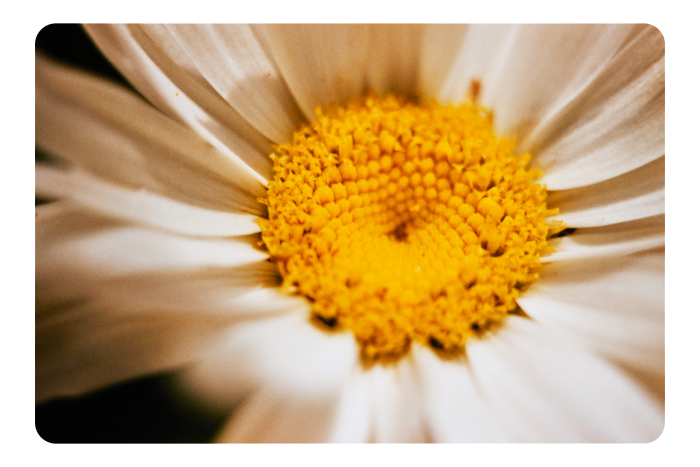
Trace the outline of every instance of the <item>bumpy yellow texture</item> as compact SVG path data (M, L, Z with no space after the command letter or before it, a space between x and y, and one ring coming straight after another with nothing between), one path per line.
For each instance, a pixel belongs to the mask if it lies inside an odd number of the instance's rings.
M317 109L317 120L295 133L291 143L278 146L272 156L275 176L268 186L268 220L261 222L262 238L283 276L283 290L306 297L312 303L312 321L327 329L352 330L364 361L391 360L406 354L415 340L442 353L460 352L469 338L502 321L506 314L515 310L519 288L537 278L540 254L553 250L547 244L548 227L542 220L555 212L545 208L545 188L532 182L539 172L526 169L530 155L513 156L514 142L494 136L489 112L474 105L442 106L434 102L418 105L401 98L370 96L342 108L333 106L326 115Z

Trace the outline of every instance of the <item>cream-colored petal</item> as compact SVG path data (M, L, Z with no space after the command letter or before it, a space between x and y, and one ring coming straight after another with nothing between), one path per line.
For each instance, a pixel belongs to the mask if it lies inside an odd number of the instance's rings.
M273 59L264 25L169 25L168 29L192 61L220 95L262 134L275 143L279 144L289 141L293 132L298 129L303 118Z
M328 442L341 443L360 443L369 442L371 433L372 401L370 391L371 378L366 370L359 363L353 371L348 381L343 387L336 416L328 438Z
M567 190L548 192L547 207L560 209L560 213L553 217L572 227L590 227L608 225L657 215L665 212L665 155L641 167L611 179L591 185Z
M419 68L418 85L419 96L426 98L435 98L445 103L450 101L449 96L442 92L453 68L459 68L459 65L455 66L456 61L464 44L466 35L469 27L463 24L457 25L443 25L426 25L424 29L423 42L418 63ZM486 42L482 45L487 48L490 43ZM461 100L462 93L454 101Z
M263 214L265 209L255 199L265 195L264 187L233 164L226 157L187 128L165 116L128 91L107 81L63 67L52 64L48 60L36 57L36 144L49 153L58 155L107 180L136 189L145 188L155 193L198 206L218 210L229 210Z
M41 402L54 397L78 395L135 377L158 372L171 371L191 363L203 355L227 323L223 316L163 313L153 309L149 314L116 312L113 308L84 304L66 311L59 309L39 315L36 322L36 369L36 401Z
M38 164L35 170L36 194L41 197L54 198L67 198L97 212L122 219L163 229L175 233L199 236L229 236L244 235L259 232L260 228L256 222L259 217L248 214L242 214L210 210L178 202L142 189L138 191L116 185L80 169L64 170Z
M276 317L238 325L208 358L182 376L185 384L208 403L222 407L232 407L247 392L257 387L271 388L290 397L325 397L330 394L340 395L341 390L347 382L357 361L357 348L351 333L326 333L311 325L309 321L310 308L307 301L299 299L299 307L289 310L284 316Z
M664 45L662 36L655 28L629 25L471 25L460 45L454 41L448 42L447 50L459 49L440 88L428 91L443 101L460 101L470 94L473 81L480 83L481 103L494 110L494 122L497 132L507 137L518 136L521 151L534 153L533 165L545 171L544 182L552 189L564 189L587 185L611 178L641 166L664 154Z
M307 119L315 121L315 108L319 106L324 109L334 102L339 104L365 93L367 89L367 64L369 53L371 30L370 25L298 25L281 24L267 26L270 43L275 60L289 88Z
M556 252L542 258L542 262L546 263L571 259L618 256L665 246L665 215L662 215L601 227L577 229L574 234L561 238L549 239L548 244L556 249Z
M272 151L269 141L265 138L209 86L178 66L179 57L174 61L169 51L177 45L164 29L144 28L138 25L87 25L86 30L101 51L138 91L160 110L186 124L229 159L237 168L264 185L272 177L271 162L267 156Z
M259 391L250 396L236 411L217 436L217 442L226 443L318 443L327 441L329 431L338 403L337 396L313 397L308 398L277 392L271 389Z
M478 382L474 377L466 360L458 361L441 359L428 349L420 346L414 346L413 351L417 365L418 376L422 387L425 407L426 421L432 438L437 442L507 442L515 440L507 424L501 423L496 410L482 393Z
M291 306L278 298L277 285L279 278L275 266L268 262L233 268L218 268L196 269L178 272L145 272L113 277L95 277L77 278L73 275L72 280L43 280L36 285L37 310L51 310L53 306L78 302L88 299L92 302L114 308L146 312L156 309L166 312L218 313L227 315L237 320L248 319L286 311Z
M665 45L661 33L652 26L648 26L628 41L587 86L548 121L523 146L524 150L534 151L533 165L543 169L545 175L542 180L551 189L565 189L588 185L612 178L642 166L665 154Z
M541 326L529 320L511 316L505 326L489 338L471 343L467 349L468 359L476 381L489 403L499 411L499 416L520 441L551 442L651 442L661 434L664 424L663 410L652 398L619 370L588 352L568 343L566 336L549 333Z
M123 276L139 272L172 271L211 267L234 267L263 261L269 257L266 253L255 248L256 239L251 236L232 239L205 239L172 235L163 232L121 223L110 218L100 217L66 203L53 203L37 210L35 235L36 245L36 278L37 288L44 286L59 287L61 283L78 284L82 280L93 280L98 278Z
M465 69L473 67L473 71L463 73L467 80L484 75L482 102L494 110L496 127L502 134L523 136L522 131L530 124L537 123L568 101L590 82L612 57L633 29L632 25L581 25L530 25L498 26L499 35L493 33L494 26L478 25L471 28L467 40L472 54L481 58L475 65L487 62L482 72L467 61ZM475 50L483 42L491 42L499 45L494 56L485 60L482 52ZM463 78L462 90L466 89L468 82Z
M383 24L381 25L371 25L370 36L371 34L368 67L368 76L369 88L379 94L384 94L391 92L402 95L415 95L420 65L421 53L423 49L423 40L425 25L407 24Z
M481 102L495 110L497 127L503 134L514 135L524 129L525 120L532 124L542 119L552 109L558 107L585 84L619 48L632 29L631 25L472 25L462 41L460 50L449 68L449 74L439 94L442 101L461 101L470 91L472 81L477 80L481 83Z
M518 299L518 303L526 313L552 333L568 336L568 340L623 364L627 368L642 370L645 374L664 375L664 251L656 250L622 257L564 261L551 264L543 269L542 278Z
M423 405L417 382L414 362L408 358L403 358L394 365L389 366L375 365L369 372L373 422L371 432L371 439L376 442L383 443L417 443L430 441L424 422Z

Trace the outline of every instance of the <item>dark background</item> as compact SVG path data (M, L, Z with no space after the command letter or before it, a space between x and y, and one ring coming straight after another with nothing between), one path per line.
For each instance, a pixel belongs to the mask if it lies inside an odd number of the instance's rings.
M45 440L54 443L187 443L206 442L212 439L225 420L222 416L216 416L198 411L181 400L171 389L170 375L162 374L139 379L105 389L82 397L57 399L35 406L35 426L39 435ZM80 26L53 24L45 27L38 33L35 44L36 50L56 60L103 76L130 87L122 77L100 53ZM40 161L44 156L37 150L36 156Z

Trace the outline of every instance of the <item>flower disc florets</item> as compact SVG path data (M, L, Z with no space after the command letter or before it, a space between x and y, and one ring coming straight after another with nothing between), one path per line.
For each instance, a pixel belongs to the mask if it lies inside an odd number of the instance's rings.
M535 279L541 253L552 250L547 245L548 226L542 220L553 213L545 207L545 188L532 182L539 172L526 169L530 155L513 156L514 142L494 136L489 112L475 105L442 106L434 102L417 105L406 99L370 96L343 107L332 107L326 115L317 109L317 120L295 133L291 143L278 146L273 156L275 176L268 186L268 220L261 222L262 238L283 277L283 289L306 297L312 303L312 321L328 329L350 329L354 334L364 361L389 360L405 355L414 340L447 354L462 350L467 339L498 323L515 309L519 288Z

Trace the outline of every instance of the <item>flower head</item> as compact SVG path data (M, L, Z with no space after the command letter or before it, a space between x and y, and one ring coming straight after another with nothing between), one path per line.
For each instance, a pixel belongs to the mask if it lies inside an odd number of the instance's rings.
M663 429L664 40L654 27L624 26L188 26L87 26L95 43L152 106L120 87L37 58L36 101L37 145L60 160L60 165L37 165L37 194L59 200L37 208L37 400L80 393L152 372L177 370L190 390L219 407L238 407L218 439L231 441L651 441Z

